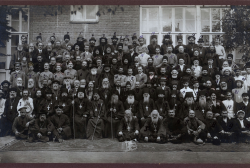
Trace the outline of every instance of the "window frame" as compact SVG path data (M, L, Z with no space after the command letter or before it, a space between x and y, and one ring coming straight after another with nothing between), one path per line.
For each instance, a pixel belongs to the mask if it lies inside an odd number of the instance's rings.
M69 20L70 18L70 23L98 23L99 21L99 16L95 15L97 17L94 19L86 19L86 14L87 10L86 9L88 8L85 8L89 5L82 5L83 7L83 9L82 9L85 13L84 18L85 16L84 20L75 20L77 21L72 20L72 16L71 12L73 8L73 5L70 5L70 9L69 14L70 12ZM96 7L95 10L96 10L95 12L96 14L99 9L99 5L92 5Z

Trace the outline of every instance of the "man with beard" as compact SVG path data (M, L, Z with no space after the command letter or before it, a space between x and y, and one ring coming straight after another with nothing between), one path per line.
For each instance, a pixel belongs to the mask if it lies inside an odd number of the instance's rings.
M198 46L199 45L195 44L195 38L196 40L195 36L189 36L188 39L188 45L186 45L187 49L187 53L190 57L191 59L193 56L193 52L195 48L198 48Z
M131 89L131 83L128 81L126 84L126 91L129 90L134 90L135 97L135 101L136 100L139 102L142 100L143 90L144 89L140 88L140 83L138 82L135 83L135 88L133 89ZM126 98L125 96L124 98Z
M11 134L12 127L14 120L18 115L18 113L17 109L18 103L20 99L20 97L17 97L17 89L15 88L10 88L9 91L9 97L5 102L5 107L3 115L4 119L6 116L4 129L5 135Z
M202 111L201 112L198 108L197 110L197 106L199 105L195 104L194 99L193 92L186 92L184 99L184 101L181 106L179 112L180 113L176 115L182 120L187 117L190 110L194 110L195 111L195 115L199 120L204 121L204 117Z
M12 72L13 72L15 68L16 62L20 62L24 56L25 57L26 57L26 53L27 52L23 51L23 45L19 43L17 49L11 57L11 59L10 63L9 68L11 71Z
M242 96L241 94L243 101L241 103L237 103L235 104L236 108L236 112L237 111L241 110L245 112L245 117L249 122L250 120L250 110L249 95L246 93L242 93Z
M65 114L71 121L72 117L72 100L69 95L68 90L65 88L61 88L60 91L60 96L58 100L57 102L56 100L56 104L60 104L58 105L62 106L63 114Z
M55 50L53 51L54 44L53 46L52 43L49 42L45 48L43 49L42 50L43 44L41 43L39 43L39 54L37 55L41 55L45 62L49 62L51 58L56 56Z
M95 89L94 92L93 101L91 101L90 114L90 118L88 122L87 129L87 138L92 140L96 139L103 138L104 132L104 123L103 119L105 114L105 103L100 98L99 93L98 95L98 90Z
M104 67L103 71L100 76L99 80L100 84L99 82L99 87L103 86L102 85L103 79L107 78L111 87L113 87L114 83L114 76L111 72L111 66L109 64L105 64Z
M188 137L186 137L194 142L194 143L199 144L204 143L206 137L205 128L205 124L195 116L195 111L191 110L189 110L188 115L184 120L184 124L186 125L187 129L187 133L186 133Z
M25 34L21 35L21 43L23 47L23 51L28 52L28 44L27 43L28 35L23 35Z
M30 117L31 116L26 115L26 107L23 107L19 109L20 115L19 117L16 117L13 123L12 130L15 134L15 137L18 139L26 139L28 138L29 128L30 124L33 124L35 121L36 120Z
M177 60L180 60L181 57L184 61L184 64L187 65L189 65L190 67L191 63L191 62L189 54L184 52L184 46L179 46L179 51L177 55Z
M40 73L44 71L44 64L45 64L41 55L38 55L37 57L37 61L34 65L34 72L36 72L39 77L39 75Z
M132 37L132 48L134 52L136 51L136 47L140 45L138 44L137 43L137 37L135 32Z
M103 55L105 54L105 50L106 46L108 43L108 41L106 37L105 38L105 34L103 34L103 35L100 39L100 46L99 44L100 51L100 55L104 56Z
M167 79L165 80L168 81L169 80L169 76L171 75L169 75L171 71L171 70L168 66L168 70L166 67L160 67L159 70L159 72L157 76L158 78L158 85L160 85L160 80L163 78Z
M82 52L86 51L83 49L85 48L84 43L84 39L82 34L80 33L78 37L77 36L77 41L74 45L72 49L73 50L77 51L76 50L76 46L78 46L80 51Z
M123 53L125 54L129 53L129 48L128 47L129 39L127 34L124 39L122 40L124 40L123 49Z
M28 96L32 98L32 100L35 96L35 93L37 89L35 86L35 82L34 79L30 78L27 83L28 83L28 85L27 89L29 93Z
M177 144L183 142L185 140L183 136L184 136L185 132L185 129L183 121L182 121L178 118L175 115L175 109L169 109L167 113L168 113L168 115L163 121L163 125L166 131L166 140L167 140L173 143L173 144Z
M159 113L161 119L166 118L167 116L167 111L169 110L169 106L168 101L170 99L165 99L164 96L165 96L165 92L162 90L158 90L156 94L157 94L158 98L155 102L155 106Z
M212 79L208 74L208 70L207 66L203 66L205 67L202 67L202 75L198 78L197 79L199 82L199 86L201 87L198 87L202 90L204 90L207 86L206 81L209 81L207 80L212 81L214 81Z
M51 122L48 118L47 120L46 111L42 110L41 110L37 119L35 120L34 125L29 128L30 132L28 140L30 143L39 141L42 142L49 142L49 137L50 137L52 132L54 128L53 124Z
M27 57L29 62L36 62L37 60L37 56L39 52L38 49L35 48L33 43L30 43L29 46L29 50L26 54Z
M176 65L177 66L178 63L176 54L173 53L173 47L171 46L167 46L166 49L164 56L167 56L167 62L173 69Z
M177 55L179 52L179 47L182 46L184 47L184 52L187 53L187 49L186 45L183 44L183 37L180 33L178 36L177 34L177 39L178 45L176 45L174 49L174 53Z
M23 86L25 86L25 74L24 72L20 70L20 62L15 62L15 71L11 73L10 80L11 86L13 87L17 87L17 79L20 78L21 78L23 82Z
M178 74L178 71L175 69L174 68L171 72L171 74L169 78L169 82L170 84L175 83L177 84L178 88L180 88L180 78Z
M121 121L118 128L118 137L117 137L119 142L129 141L133 140L137 140L139 137L139 126L137 118L133 117L133 115L131 111L126 109L124 117Z
M116 53L117 57L118 65L123 65L123 62L122 62L124 54L123 49L123 44L121 43L120 42L117 46L117 48L118 52Z
M136 77L132 75L133 73L133 71L131 67L129 67L128 70L128 74L125 78L124 81L122 81L121 85L124 86L125 86L127 82L130 82L131 86L131 90L133 90L135 88L136 78Z
M199 65L203 66L204 65L203 62L203 57L204 59L207 54L207 49L208 48L204 47L204 42L203 37L202 37L198 39L197 44L198 42L198 47L195 49L198 50L200 61L201 59L200 63L202 63Z
M177 115L174 115L178 118L180 118L179 116L180 112L179 114L179 110L181 106L180 100L179 102L178 97L178 92L177 90L173 90L171 91L170 100L168 100L169 109L171 109L175 110L175 114Z
M94 34L92 34L92 36L89 40L89 44L91 45L89 47L89 51L92 55L95 47L96 40L94 36Z
M218 71L219 67L219 60L218 56L219 57L216 53L215 47L212 43L208 46L210 47L207 49L207 54L203 57L203 61L204 65L207 65L208 63L208 59L211 57L213 60L213 65L218 68L217 69Z
M112 52L117 53L118 52L117 49L117 43L118 39L116 35L116 31L111 39L112 43Z
M45 98L41 101L39 105L41 108L42 109L47 111L47 116L49 117L53 115L54 113L54 108L53 103L54 105L55 101L52 97L53 97L53 94L51 90L50 89L46 91L45 94Z
M139 118L139 113L138 115L139 108L139 104L137 100L135 100L134 91L130 90L127 91L127 96L124 102L124 109L129 110L132 112L132 116L135 118Z
M83 139L87 137L86 136L87 119L89 116L91 108L91 102L86 98L84 98L84 89L80 88L79 87L77 98L73 101L74 109L74 119L73 117L74 122L75 134L75 138Z
M83 51L80 51L80 46L77 44L75 44L75 49L73 53L72 54L74 60L76 57L76 56L80 56L82 60L83 58ZM84 50L85 52L85 48L84 46ZM68 55L70 54L68 53L67 53Z
M180 88L183 88L184 87L183 83L185 82L183 81L188 81L189 82L189 86L192 86L193 84L193 82L196 78L192 76L192 72L191 67L187 66L186 65L185 71L181 77L180 84Z
M140 84L140 88L144 88L145 86L146 81L147 83L147 75L143 73L143 69L142 66L140 66L136 69L138 69L138 73L136 76L135 74L136 82L139 82Z
M232 78L231 72L231 68L227 67L224 67L222 70L222 75L221 79L222 79L226 80L227 86L229 90L232 90L233 89L235 84L235 80L233 76Z
M196 117L200 119L201 121L205 121L204 120L206 116L205 111L206 111L210 108L209 107L207 103L207 99L208 95L210 94L205 91L200 91L197 96L197 102L193 105L195 105L194 108L194 109L196 113Z
M48 84L50 84L52 79L53 79L53 73L49 71L49 63L45 63L44 66L44 72L42 72L39 76L38 86L41 88L42 88L42 82L45 78L46 79L48 80Z
M71 89L72 95L73 97L73 94L75 98L76 97L78 92L78 90L80 86L80 81L79 80L75 80L73 83L74 87Z
M70 91L73 87L72 84L73 86L73 81L69 78L71 77L64 77L63 84L62 88L63 87L64 87L68 90L68 94Z
M54 99L56 102L58 100L60 96L60 92L59 88L60 82L56 80L53 80L52 83L52 89L51 90L53 94L52 99Z
M219 135L224 133L224 131L216 119L215 121L213 117L213 112L209 110L209 111L206 112L206 118L204 123L206 126L205 133L206 131L207 136L207 140L208 142L212 142L213 145L220 145L221 141L220 138L221 140L221 135Z
M102 62L105 64L111 64L114 53L112 53L112 46L108 44L107 44L105 48L105 54L102 58Z
M220 36L219 36L215 38L215 49L217 56L218 54L219 63L218 61L219 65L217 66L221 67L222 65L222 63L225 59L226 61L226 53L224 48L221 44L220 46Z
M82 54L81 52L80 59L81 60L83 60L81 61L86 60L93 59L93 54L89 51L89 47L90 47L87 43L85 46L85 50ZM78 56L80 55L75 55Z
M41 102L44 98L42 95L42 91L39 89L37 89L35 93L35 97L33 99L33 103L35 106L34 107L33 114L34 118L37 118L38 116L38 114L41 108L40 104Z
M11 85L9 81L5 80L1 83L1 84L3 91L2 89L4 96L2 97L6 99L9 98L9 89L10 85Z
M61 68L62 70L61 65L60 63L56 63L56 71L53 75L53 79L59 81L60 82L59 85L62 85L63 84L63 80L65 76L64 73L61 72Z
M87 66L87 62L85 61L83 61L82 64L82 68L81 69L77 71L77 79L79 80L86 79L88 74L89 74L89 71Z
M151 35L151 44L147 46L149 53L150 57L151 57L156 54L156 48L159 48L160 50L160 45L157 44L157 35Z
M236 106L234 101L232 99L232 94L229 90L226 95L227 96L227 100L222 101L222 102L225 106L228 112L228 116L231 120L231 118L235 118L235 110Z
M72 45L70 42L70 36L68 31L67 34L64 35L64 42L63 42L61 47L66 50L68 45Z
M165 100L169 100L170 96L171 90L167 85L166 87L167 79L163 77L161 77L160 80L160 85L161 86L157 87L156 91L157 93L161 91L165 92L164 93L164 98Z
M229 68L230 66L233 71L234 71L240 67L233 61L233 55L232 54L228 54L227 57L227 61L229 65Z
M33 71L34 69L33 63L31 62L29 62L28 65L28 71L29 69L28 73L25 74L26 78L25 82L28 86L28 83L29 79L33 79L34 83L34 88L36 88L37 84L37 74Z
M86 98L90 101L92 101L93 96L94 92L93 93L94 89L94 84L91 80L91 82L89 82L86 89L85 88L85 92Z
M249 143L250 131L250 122L248 121L244 118L245 116L245 112L241 110L240 110L238 111L237 112L237 118L233 120L233 128L232 128L234 133L233 136L235 138L233 138L236 143L245 142L245 143Z
M106 121L105 128L105 137L109 138L112 137L112 139L117 137L118 128L122 118L124 117L124 109L123 104L120 100L119 102L119 97L117 91L116 91L112 94L111 99L108 104L106 109L107 109L104 120Z
M143 97L142 101L140 98L139 103L139 109L141 120L141 126L143 126L148 118L150 117L150 111L151 113L154 108L155 110L155 105L154 100L150 98L149 91L149 89L148 88L144 88L143 91Z
M36 38L37 43L35 45L36 50L38 48L38 44L42 42L42 37L40 32L39 34Z
M63 61L63 56L65 51L66 50L61 47L61 43L58 39L58 41L56 41L56 43L52 51L54 54L55 52L55 57L57 62L62 63Z
M148 88L149 90L150 97L154 100L158 99L157 98L157 95L156 90L153 86L153 84L149 81L145 83L145 88Z
M165 34L162 41L163 45L162 43L160 50L161 55L163 55L167 54L167 48L170 47L174 48L172 44L173 43L171 38L169 34L166 35Z
M126 54L129 59L130 57L131 63L131 65L134 66L135 61L135 57L138 56L138 53L136 53L132 45L130 45L128 46L129 50L129 53Z
M50 65L49 71L53 73L57 72L56 71L56 64L57 66L56 58L55 57L51 57L50 60L49 66Z
M125 80L126 76L123 74L124 70L123 72L123 68L121 65L118 70L118 74L115 74L114 77L114 82L116 85L116 83L119 79L120 82ZM125 85L122 85L123 88Z
M141 140L145 142L150 142L165 143L166 135L166 131L163 125L163 123L161 119L160 120L159 112L156 110L152 110L152 111L148 118L143 126L140 131L141 135Z
M18 97L22 97L22 91L23 91L25 87L24 87L22 78L18 77L16 80L16 83L17 87L16 85L17 91L17 95Z
M222 102L223 101L221 101L217 99L218 95L218 91L214 91L212 90L209 95L210 96L210 100L207 103L207 107L213 112L214 116L214 118L218 118L216 117L220 116L222 110L225 109L226 109L226 108Z
M147 83L150 83L155 90L158 85L158 82L156 72L154 68L152 67L151 66L148 70L148 73L145 74L149 75L147 77Z
M97 66L93 64L91 68L91 70L89 74L88 73L86 80L88 84L91 80L93 83L94 83L96 88L98 88L99 79L99 75L97 75Z
M220 97L219 97L221 101L222 101L227 99L227 95L226 97L228 91L230 91L229 87L228 89L228 84L226 80L225 79L221 79L220 82L220 86L219 90L220 94Z
M53 141L55 140L59 142L60 143L62 143L64 139L67 139L71 137L70 119L64 114L62 114L63 112L62 107L63 109L63 107L57 104L56 104L54 108L55 108L56 114L55 114L48 119L50 120L54 127L52 137L53 137Z
M104 70L104 67L102 63L102 59L99 55L96 59L97 67L97 75L101 75Z
M3 114L4 112L6 99L4 98L4 94L2 90L0 90L0 137L4 136L5 134L5 130L3 129L5 125L5 118L3 118Z

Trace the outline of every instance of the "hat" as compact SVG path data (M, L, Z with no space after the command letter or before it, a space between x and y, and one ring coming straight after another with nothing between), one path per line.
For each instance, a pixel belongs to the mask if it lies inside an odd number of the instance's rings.
M190 82L189 78L183 78L182 80L183 84L187 82Z
M129 90L128 92L127 90L127 95L134 95L135 94L133 90Z
M170 39L171 38L169 34L165 35L164 36L164 40L165 38Z
M132 45L128 45L128 48L131 49L134 47Z
M120 42L117 46L117 48L120 46L124 47L123 46L122 42L121 44Z
M157 95L161 94L165 95L165 91L162 89L158 89L157 91Z
M220 83L227 83L227 80L225 78L221 78L223 79L220 79Z
M10 82L6 80L5 80L1 83L2 87L5 83L9 84L7 85L10 86Z
M177 95L177 93L178 95L177 90L172 90L170 95Z
M232 68L231 70L231 67L225 67L222 69L222 73L223 75L225 71L228 70L231 72Z
M50 90L52 89L47 89L49 90L46 90L45 94L52 94L54 93Z
M111 94L114 95L118 95L119 97L119 93L118 90L116 90Z
M85 90L84 88L78 88L78 93L81 92L83 92L84 94Z
M102 58L99 56L98 55L95 59L97 60L95 61L100 60L102 61Z
M15 64L15 66L19 64L20 66L21 64L21 62L17 61L13 64Z
M47 115L47 111L43 109L41 109L38 113L38 115L44 114Z
M12 87L12 88L9 89L9 93L10 92L12 91L17 92L17 89Z
M57 104L54 106L56 110L59 109L63 109L63 106L58 104Z
M171 85L178 85L178 81L176 80L172 80L171 83Z
M151 35L151 39L156 38L157 40L157 36L155 35Z
M207 56L207 60L208 60L212 59L213 61L213 57L211 56Z
M144 88L143 91L143 95L145 93L149 93L149 89L148 88Z
M137 36L135 34L132 36L132 40L137 39Z
M198 92L198 97L201 96L206 96L207 98L207 91L206 90L202 90Z
M222 75L221 74L220 72L216 70L214 73L214 76L218 75Z
M248 93L242 93L242 97L245 96L249 96Z
M208 70L208 66L203 66L202 69L202 71L205 70L209 71Z
M183 39L182 35L177 35L177 41L182 40Z
M36 37L37 41L39 38L42 39L41 33L38 33L40 34Z
M160 80L160 82L166 82L167 81L166 77L161 77Z
M114 34L112 38L111 37L112 41L114 39L118 40L118 38L116 36L116 32L114 32Z
M104 66L104 68L107 67L111 67L111 65L109 64L104 64L103 68Z
M244 82L242 81L244 80L238 79L236 80L235 81L236 84L238 80L239 81L242 83L242 86Z
M196 60L200 62L200 61L197 57L193 57L193 64L195 60L196 62Z
M144 40L144 37L143 36L139 36L138 40L139 42L141 38L142 39Z
M245 113L243 110L239 110L238 112L237 110L237 115L240 113L246 114Z
M199 38L197 42L200 43L204 43L204 42L203 38Z
M106 39L105 34L102 34L104 35L100 38L100 42L103 38L104 39L107 41L107 37Z
M199 81L197 80L195 80L191 82L194 83L192 84L199 83Z
M67 39L71 40L70 39L69 32L66 32L68 33L64 35L64 40Z
M94 34L92 34L92 37L88 40L91 41L95 41L96 43L96 40L94 36Z
M53 79L52 84L57 83L59 86L60 84L61 83L57 80L54 80Z
M233 60L233 54L228 54L227 57L231 57Z
M93 68L97 68L97 65L96 64L92 64L91 69Z
M154 67L149 67L148 72L155 72L155 71Z
M128 39L129 42L129 37L128 36L124 36L126 37L122 40Z
M195 36L189 36L188 39L189 41L192 37L194 40L196 39Z
M55 34L54 32L52 36L49 37L51 38L52 37L56 38L55 35Z
M93 95L97 93L99 96L99 90L95 88L93 91Z
M17 111L21 111L20 112L24 110L25 110L25 113L27 108L27 107L24 106L22 107Z
M68 93L68 89L62 87L61 89L61 93Z
M82 35L80 31L79 37L78 35L77 40L80 38L83 38L84 39L83 35Z
M185 98L190 97L194 97L193 94L193 92L186 92L185 97Z

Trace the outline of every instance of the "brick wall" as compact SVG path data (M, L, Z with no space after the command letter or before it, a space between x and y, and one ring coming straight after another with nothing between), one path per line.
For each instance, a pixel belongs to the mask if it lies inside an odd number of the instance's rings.
M135 6L122 6L124 9L124 11L118 10L116 11L115 15L111 15L106 12L106 14L99 17L99 22L90 24L78 24L70 23L70 6L63 6L62 11L62 15L60 11L58 16L52 16L48 15L44 16L45 11L50 11L51 14L53 6L30 6L30 32L29 37L30 42L36 42L36 36L42 32L43 42L47 42L50 36L54 33L57 39L63 40L63 36L68 32L69 32L71 38L70 42L74 44L79 33L79 32L83 32L83 36L88 39L94 34L95 38L98 39L96 43L97 45L99 42L99 38L104 34L108 38L108 42L111 43L111 38L115 31L118 37L122 36L129 35L131 40L132 34L136 33L138 38L139 34L140 11L139 5ZM56 6L54 6L53 13L56 11ZM99 6L99 9L103 8L105 6Z

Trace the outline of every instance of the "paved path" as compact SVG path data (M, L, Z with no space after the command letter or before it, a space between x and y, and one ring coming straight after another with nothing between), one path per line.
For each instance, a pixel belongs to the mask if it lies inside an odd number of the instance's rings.
M160 152L100 152L79 152L57 151L7 151L9 152L0 153L1 163L222 163L226 164L235 163L250 163L250 153L242 152L164 152L166 153Z

